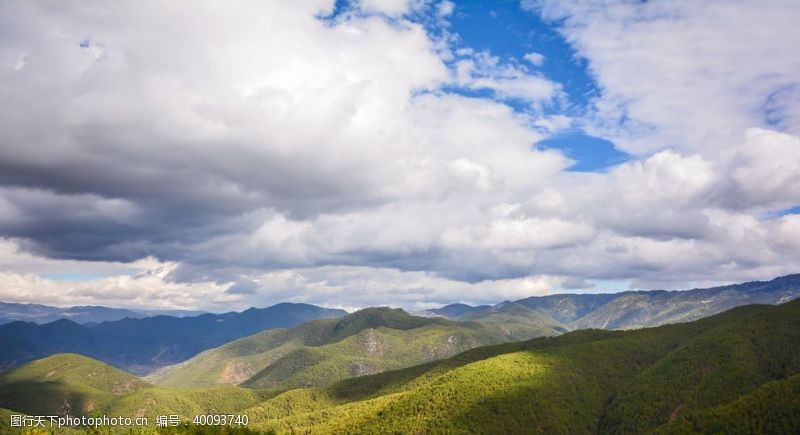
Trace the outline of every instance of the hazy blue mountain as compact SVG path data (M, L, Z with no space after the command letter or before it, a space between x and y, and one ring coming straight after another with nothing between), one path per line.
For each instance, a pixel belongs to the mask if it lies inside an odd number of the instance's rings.
M176 363L187 359L202 351L266 329L290 327L312 320L344 316L346 312L342 310L327 309L307 304L282 303L271 307L260 309L252 308L242 312L231 312L217 315L209 314L192 317L157 316L137 319L129 318L88 326L64 319L41 325L31 322L16 321L0 326L0 369L11 368L32 360L58 353L76 353L85 355L132 372L142 374L159 367Z
M598 328L607 329L626 329L692 321L722 312L737 306L752 304L778 304L800 297L800 273L781 277L768 281L758 281L718 287L680 291L630 291L611 294L561 294L527 298L510 303L506 302L490 307L471 310L462 309L464 314L446 317L462 320L480 321L490 318L495 323L502 312L508 320L512 318L517 322L538 324L555 322L570 329ZM530 310L521 310L522 305Z
M126 318L141 318L159 315L169 315L177 317L197 316L204 313L200 311L170 310L136 310L98 306L85 306L59 307L34 304L4 303L0 301L0 325L16 321L33 322L39 324L49 323L61 319L67 319L82 324L91 324L119 320Z

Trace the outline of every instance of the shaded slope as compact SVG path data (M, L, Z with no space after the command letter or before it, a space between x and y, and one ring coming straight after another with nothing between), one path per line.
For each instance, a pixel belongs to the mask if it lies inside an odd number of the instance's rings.
M784 380L769 382L729 403L686 415L657 429L655 433L672 434L699 433L787 433L800 433L800 375L796 375Z
M651 429L685 413L708 408L729 402L771 380L783 379L800 372L800 330L797 326L800 315L800 301L769 309L765 308L739 321L720 324L683 345L637 376L631 385L623 391L611 402L602 428L617 432L633 433ZM745 306L732 312L745 312Z

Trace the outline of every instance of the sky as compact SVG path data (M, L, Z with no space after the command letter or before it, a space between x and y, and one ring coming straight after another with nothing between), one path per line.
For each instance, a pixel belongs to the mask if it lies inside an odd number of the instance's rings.
M419 310L454 302L481 304L554 293L693 288L770 278L800 271L800 31L800 6L795 0L612 0L424 0L122 1L0 2L0 300L5 302L228 311L289 301L352 309L379 304Z

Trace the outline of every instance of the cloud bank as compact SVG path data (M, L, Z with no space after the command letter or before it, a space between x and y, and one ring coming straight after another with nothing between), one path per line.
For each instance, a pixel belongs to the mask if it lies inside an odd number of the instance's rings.
M565 110L563 84L536 69L548 60L536 52L517 60L463 47L446 23L459 6L450 2L365 0L338 11L332 0L294 2L82 2L59 6L42 2L0 3L0 299L9 301L222 310L291 300L346 307L384 304L419 308L456 301L478 303L517 298L614 282L635 288L677 288L763 278L796 271L800 260L800 219L786 210L800 204L800 62L796 55L798 8L790 2L635 2L522 2L521 7L552 22L586 62L601 92L582 111ZM602 172L569 172L572 161L559 151L535 145L572 124L611 141L634 158ZM47 278L58 273L92 273L98 277L77 282Z

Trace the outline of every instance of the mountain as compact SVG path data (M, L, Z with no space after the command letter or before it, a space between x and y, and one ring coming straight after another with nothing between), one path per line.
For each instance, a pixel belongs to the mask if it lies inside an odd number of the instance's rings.
M513 302L505 302L495 306L477 309L457 318L463 321L474 321L484 325L491 325L499 329L511 342L535 337L556 335L569 331L569 326L544 313L529 308L519 303Z
M797 389L800 363L800 300L775 306L753 305L740 307L697 321L634 330L612 331L594 329L571 332L558 336L477 348L446 359L404 369L344 380L325 388L304 388L287 391L243 412L250 415L251 428L281 432L319 433L358 432L369 433L685 433L690 430L725 433L798 433L800 426Z
M266 329L291 327L307 321L324 318L340 317L347 312L302 304L281 303L264 309L252 308L242 312L232 312L218 315L212 314L181 318L163 315L138 319L129 318L87 326L63 319L42 325L28 322L13 322L0 326L0 368L10 368L35 359L58 353L79 353L135 373L143 374L160 367L188 359L202 351Z
M159 315L169 315L177 317L196 316L204 313L197 311L171 310L134 310L96 306L77 306L63 308L36 304L0 303L0 325L16 321L33 322L39 324L49 323L61 319L67 319L82 324L92 324L129 318L141 318Z
M425 312L428 314L439 316L452 319L465 315L477 310L490 308L490 305L482 305L476 307L460 303L455 303L444 306L440 308L428 310Z
M531 297L513 302L506 302L490 307L471 307L466 305L455 308L442 307L442 316L457 320L481 321L486 318L495 319L503 312L517 323L547 324L553 322L568 330L591 328L614 329L628 329L691 321L719 313L734 307L749 304L777 304L800 297L800 274L782 276L766 282L759 281L711 288L680 291L630 291L612 294L560 294L537 297ZM437 310L428 310L433 314L437 314ZM530 309L527 313L519 307Z
M204 352L189 360L163 369L148 378L159 385L184 388L225 384L241 385L246 387L287 389L303 386L324 386L342 379L406 367L451 356L470 348L509 341L510 337L498 328L473 322L455 322L439 318L415 317L399 309L381 308L368 308L341 318L312 321L290 329L268 330Z
M0 407L31 415L69 415L73 416L103 414L111 416L146 417L153 423L157 414L177 414L183 417L190 418L197 414L210 414L231 413L256 404L274 395L274 393L226 386L200 390L184 391L158 388L134 376L90 358L74 354L59 354L34 361L0 374Z

